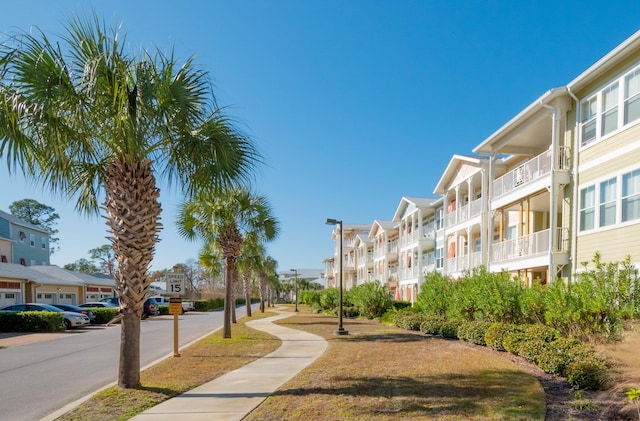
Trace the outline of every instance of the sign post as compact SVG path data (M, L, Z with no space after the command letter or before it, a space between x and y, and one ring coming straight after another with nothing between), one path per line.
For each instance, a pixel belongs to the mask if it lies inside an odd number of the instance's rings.
M180 357L178 339L179 330L178 327L178 317L182 310L182 300L181 296L185 294L185 274L179 272L179 266L173 266L174 273L170 272L166 274L166 289L168 294L171 294L169 306L169 313L174 315L174 348L173 357Z

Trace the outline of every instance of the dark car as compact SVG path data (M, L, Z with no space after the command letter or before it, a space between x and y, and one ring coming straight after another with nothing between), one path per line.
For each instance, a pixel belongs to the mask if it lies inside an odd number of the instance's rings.
M155 316L159 315L160 311L159 312L159 307L155 299L151 298L147 298L143 305L143 317Z
M145 318L151 316L156 316L160 313L158 304L156 302L153 298L147 298L143 305L143 312L142 317ZM100 302L109 305L119 306L119 301L118 297L108 297L100 300Z
M96 316L95 312L90 309L80 307L75 305L67 304L50 304L64 311L69 311L87 315L91 323L95 323Z
M64 327L67 329L89 325L90 321L88 316L84 314L68 311L66 311L48 304L40 303L28 303L24 304L14 304L0 309L0 311L21 312L39 311L50 312L57 312L64 313L63 318Z

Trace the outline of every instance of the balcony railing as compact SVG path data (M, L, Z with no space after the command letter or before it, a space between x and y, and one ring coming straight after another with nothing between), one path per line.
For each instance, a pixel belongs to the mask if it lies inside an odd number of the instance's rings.
M550 173L553 168L552 161L552 151L548 150L543 153L535 157L512 170L501 177L493 181L493 197L497 198L510 192L514 189L520 186L543 177ZM568 156L569 148L565 147L561 147L558 159L557 169L568 169Z
M457 210L447 214L446 217L447 226L451 226L457 223L460 223L470 219L480 214L482 210L482 198L478 198L469 203L462 206Z
M523 257L531 257L549 252L549 236L552 230L545 230L523 236L520 238L508 240L493 244L492 249L492 262L498 262ZM565 228L557 228L553 246L553 252L566 252L568 241L568 230Z

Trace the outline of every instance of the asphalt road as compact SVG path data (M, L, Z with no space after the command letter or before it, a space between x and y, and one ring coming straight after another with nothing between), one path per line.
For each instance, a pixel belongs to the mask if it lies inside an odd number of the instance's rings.
M112 327L81 329L60 338L0 349L0 420L25 421L40 420L63 407L116 381L119 363L120 325ZM173 316L160 316L141 321L141 368L162 358L173 355ZM221 311L209 312L190 312L179 317L179 344L183 346L222 326L223 315ZM241 306L237 311L237 318L245 315L245 309Z

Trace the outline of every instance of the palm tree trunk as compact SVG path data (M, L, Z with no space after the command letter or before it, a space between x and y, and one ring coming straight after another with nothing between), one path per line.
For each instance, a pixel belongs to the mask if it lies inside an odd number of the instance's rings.
M236 312L236 307L238 294L236 289L238 284L237 280L238 278L238 272L237 268L234 268L234 271L232 285L233 296L232 311L232 323L235 324L237 323Z
M252 274L251 270L247 270L243 275L243 289L245 300L247 317L252 317L251 306L251 280Z
M140 386L140 315L133 313L122 313L121 326L121 332L120 355L118 377L118 388L134 388Z
M263 273L259 273L258 278L259 276L259 284L260 306L260 310L263 314L265 311L265 300L267 291L266 290L267 280L267 276Z
M161 225L159 222L161 209L158 199L159 195L152 169L151 161L129 163L115 162L107 168L105 183L106 198L104 208L107 214L106 223L109 227L110 239L118 266L116 272L116 289L120 304L120 312L122 316L121 335L121 347L118 384L119 388L132 388L140 386L140 322L143 304L152 280L148 275L148 270L152 260Z
M233 302L234 301L233 286L233 282L232 282L235 270L235 259L231 258L227 258L226 261L224 279L225 277L225 294L224 307L223 338L231 338L231 333L232 311L235 306Z

